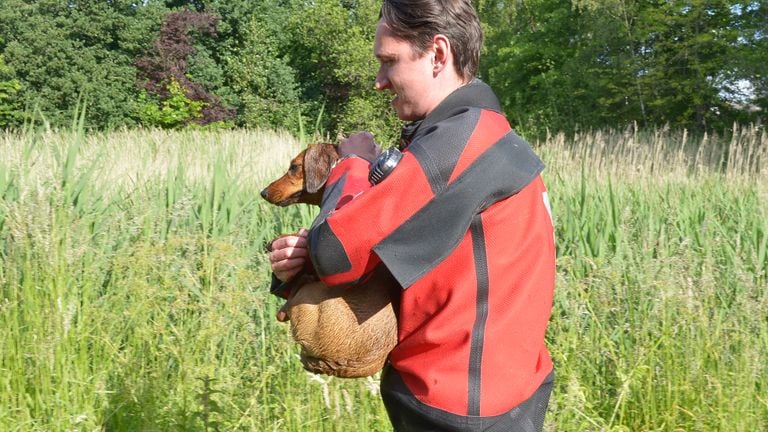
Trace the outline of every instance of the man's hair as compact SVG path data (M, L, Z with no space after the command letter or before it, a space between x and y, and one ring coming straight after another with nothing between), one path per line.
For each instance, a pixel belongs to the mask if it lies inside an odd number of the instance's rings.
M482 45L483 35L477 14L469 0L383 0L379 17L387 24L396 37L404 40L410 43L418 53L422 53L432 41L433 37L438 34L446 36L450 42L456 71L464 80L469 81L477 75L480 51Z

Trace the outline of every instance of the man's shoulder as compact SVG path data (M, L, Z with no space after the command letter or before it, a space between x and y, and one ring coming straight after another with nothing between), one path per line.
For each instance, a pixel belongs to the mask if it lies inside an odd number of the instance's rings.
M457 106L438 121L431 124L424 125L415 138L414 143L431 151L450 154L452 150L457 151L464 148L471 138L483 138L487 139L500 138L497 132L502 131L502 135L512 130L504 114L491 108L471 106ZM490 130L496 132L491 134L485 133Z
M466 106L458 107L441 121L428 126L422 130L410 145L408 149L418 161L422 169L429 178L435 192L444 189L460 173L482 154L508 135L511 131L509 124L503 115L495 111L485 108Z

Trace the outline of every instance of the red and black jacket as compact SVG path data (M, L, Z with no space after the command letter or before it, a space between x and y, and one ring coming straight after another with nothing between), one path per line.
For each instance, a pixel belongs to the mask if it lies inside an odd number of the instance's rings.
M325 191L320 215L309 231L310 257L322 281L329 286L354 284L378 266L384 264L402 287L399 315L399 343L391 353L390 363L414 398L429 407L457 416L495 416L509 411L528 399L552 371L552 363L543 340L551 309L555 274L555 254L553 228L544 186L539 174L544 166L526 142L513 133L491 89L478 79L451 94L418 125L403 153L403 158L388 177L372 188L366 182L369 163L356 157L345 159L333 169Z

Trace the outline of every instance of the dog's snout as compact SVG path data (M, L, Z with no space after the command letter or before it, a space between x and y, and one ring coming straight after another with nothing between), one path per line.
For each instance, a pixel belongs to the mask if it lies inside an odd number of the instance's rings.
M268 200L268 192L266 188L260 192L261 197L266 200L267 198Z

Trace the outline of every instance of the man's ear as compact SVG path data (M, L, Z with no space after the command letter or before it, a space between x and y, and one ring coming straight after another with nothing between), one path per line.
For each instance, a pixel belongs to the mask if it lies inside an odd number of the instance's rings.
M336 152L331 144L316 144L309 146L304 156L304 183L307 193L315 193L324 186L328 178L333 163L337 158Z
M434 72L438 72L443 69L447 65L451 55L450 42L448 38L440 33L434 36L432 43L432 48L435 52L432 56L432 64Z

